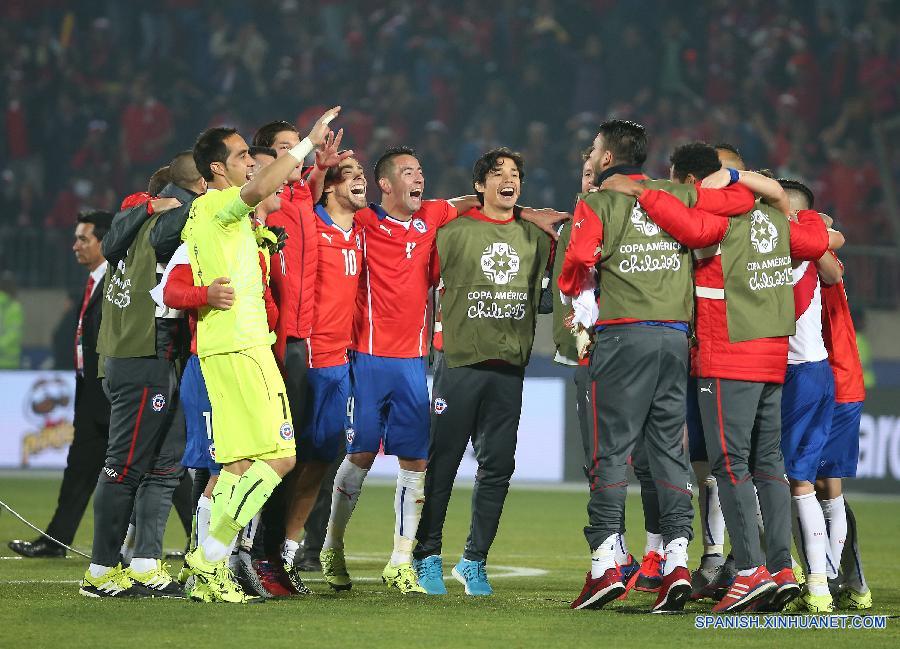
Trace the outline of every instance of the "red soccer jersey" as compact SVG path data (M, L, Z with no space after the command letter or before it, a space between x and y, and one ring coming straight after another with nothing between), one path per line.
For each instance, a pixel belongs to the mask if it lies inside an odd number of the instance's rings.
M359 283L352 349L373 355L400 358L424 357L428 343L427 320L428 291L431 285L429 268L437 229L457 217L457 211L449 202L441 200L423 201L421 207L407 223L394 219L376 204L357 212L356 219L359 225L364 227L363 236L364 267Z
M821 284L823 336L835 382L835 401L841 403L851 403L865 401L864 376L857 345L855 329L851 316L843 280L833 285Z
M335 224L323 206L315 206L316 217L318 260L315 289L315 299L312 329L307 342L309 367L318 368L342 365L347 362L347 350L350 345L359 279L363 259L361 229L356 221L349 232Z

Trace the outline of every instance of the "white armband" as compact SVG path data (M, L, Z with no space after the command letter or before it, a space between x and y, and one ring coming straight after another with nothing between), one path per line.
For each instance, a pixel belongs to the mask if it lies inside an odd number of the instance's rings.
M299 163L303 162L308 154L313 150L314 146L308 136L287 152L296 159Z

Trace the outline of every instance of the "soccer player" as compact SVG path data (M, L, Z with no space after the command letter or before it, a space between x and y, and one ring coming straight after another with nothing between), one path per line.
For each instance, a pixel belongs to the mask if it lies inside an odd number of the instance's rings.
M744 188L719 193L664 181L648 181L640 171L648 150L644 126L622 119L602 123L590 154L602 191L582 197L576 210L573 232L559 280L560 291L571 297L579 295L596 264L601 294L596 339L591 358L591 386L594 421L591 452L589 520L585 533L593 556L581 594L572 602L572 608L599 608L626 591L615 568L615 542L623 514L627 482L626 463L638 440L643 440L652 475L657 484L665 558L663 576L654 610L680 610L691 591L686 548L692 536L691 483L682 441L688 368L688 325L693 315L693 284L688 250L650 220L635 200L614 192L603 192L602 181L617 173L639 188L662 187L674 192L685 204L706 206L724 214L738 214L752 207L753 195ZM595 326L590 320L581 326Z
M504 147L487 152L474 164L473 184L482 209L471 209L437 232L437 250L443 289L441 304L443 352L434 372L433 407L424 508L416 536L418 543L414 554L417 560L441 566L442 532L453 483L470 438L479 464L472 500L470 531L463 554L451 573L465 587L466 595L485 596L493 594L486 570L487 555L495 538L513 470L525 368L530 358L543 276L549 260L552 239L534 225L515 219L514 210L524 175L522 156ZM426 575L432 593L440 572Z
M336 473L329 521L320 557L325 579L334 588L347 588L351 582L344 556L344 535L367 473L383 444L384 453L397 456L400 468L395 496L394 550L383 574L384 582L403 593L421 593L416 571L412 569L411 554L424 495L425 470L428 451L430 401L426 382L427 310L431 280L430 267L436 232L462 212L479 204L476 196L442 200L424 200L425 176L412 148L394 147L387 150L375 163L375 176L382 194L382 201L356 213L356 221L363 229L363 266L358 290L351 359L352 405L351 426L347 434L347 456ZM567 215L555 211L521 208L522 219L531 219L546 232Z
M308 357L306 409L298 442L300 464L296 470L293 499L289 506L282 560L293 582L302 584L299 567L294 565L295 554L299 548L297 540L316 500L323 477L340 453L342 440L349 425L350 369L347 351L351 341L359 277L362 266L362 236L353 214L366 206L366 181L363 167L355 158L347 158L327 171L324 178L324 192L315 208L318 249L318 260L315 287L313 324L306 342Z
M234 537L258 512L275 487L295 465L294 429L282 378L270 348L273 340L268 328L261 281L256 239L247 215L261 201L276 191L305 157L327 138L329 122L339 113L339 106L324 113L306 138L284 155L246 181L248 167L253 165L245 140L233 129L220 127L204 130L194 146L194 157L211 190L194 202L183 234L196 284L206 286L222 276L234 287L235 301L231 310L199 309L197 329L198 355L212 406L217 459L223 466L214 491L214 501L222 502L222 510L212 513L209 534L202 545L186 555L185 562L198 580L190 595L195 599L241 603L248 600L232 580L225 561Z
M695 250L697 312L696 329L699 345L691 372L698 377L698 399L710 461L717 480L739 574L734 583L713 611L739 611L759 600L777 611L800 592L790 568L789 496L780 449L780 393L787 362L787 338L793 327L792 293L789 289L790 258L819 258L829 241L817 214L801 214L799 223L790 223L784 215L762 203L751 204L748 218L725 219L700 209L690 209L666 192L647 189L621 175L608 180L606 187L637 196L640 205L655 223ZM783 204L786 198L780 188L770 188L770 180L756 174L727 170L709 173L720 166L712 148L707 147L707 162L700 156L672 156L689 166L672 168L672 178L685 182L689 173L698 179L710 173L704 184L712 178L747 185L766 195L768 200ZM756 517L756 486L766 526L766 559L761 552Z
M805 564L806 582L803 595L794 608L815 613L833 612L833 602L827 579L837 577L838 563L832 559L824 512L815 495L815 482L831 427L835 403L834 375L828 362L828 354L822 334L823 322L820 275L830 284L841 280L842 270L835 256L826 251L819 259L802 263L792 269L796 325L796 333L789 338L788 366L782 395L781 412L782 421L781 444L785 462L785 471L790 482L794 520L794 540ZM810 189L796 181L782 181L794 211L811 210L814 198Z
M872 607L872 595L866 583L856 540L855 522L842 493L842 479L855 477L859 454L859 428L865 394L864 376L842 275L826 278L820 275L823 312L823 336L835 382L835 403L832 424L817 472L816 489L825 518L832 558L843 574L836 607L846 610L865 610ZM846 544L847 540L851 540L849 549Z

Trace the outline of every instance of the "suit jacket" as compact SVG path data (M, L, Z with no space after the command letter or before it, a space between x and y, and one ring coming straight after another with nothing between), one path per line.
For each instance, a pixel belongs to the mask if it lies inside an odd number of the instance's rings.
M76 420L84 416L94 417L99 421L108 424L109 418L110 404L103 390L101 380L98 376L98 368L99 358L97 352L97 345L100 328L102 307L103 286L102 282L95 288L89 301L82 320L83 377L76 374L76 389L75 398Z

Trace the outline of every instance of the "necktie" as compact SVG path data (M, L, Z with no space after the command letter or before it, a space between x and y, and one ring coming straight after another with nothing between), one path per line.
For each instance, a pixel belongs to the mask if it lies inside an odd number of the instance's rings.
M90 275L87 282L79 315L75 343L75 364L76 370L79 375L83 375L84 370L82 341L83 337L83 318L93 292L95 281L92 275Z

